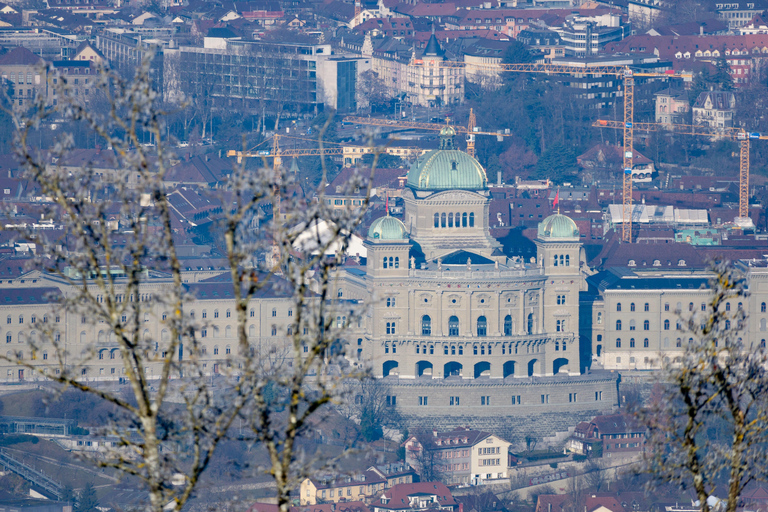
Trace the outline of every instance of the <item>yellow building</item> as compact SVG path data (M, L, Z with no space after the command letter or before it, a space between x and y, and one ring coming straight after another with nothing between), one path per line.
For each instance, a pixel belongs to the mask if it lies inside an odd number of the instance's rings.
M324 503L334 503L354 501L363 501L368 503L386 489L401 483L412 483L415 472L411 467L403 463L380 466L372 466L362 474L351 476L342 476L334 475L327 478L307 478L300 485L300 505L314 505Z

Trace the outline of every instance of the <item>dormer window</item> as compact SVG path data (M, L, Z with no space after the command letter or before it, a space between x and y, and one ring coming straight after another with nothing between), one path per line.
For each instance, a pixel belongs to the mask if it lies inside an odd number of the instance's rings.
M636 266L636 264L635 260L630 260L629 259L628 266L632 267Z

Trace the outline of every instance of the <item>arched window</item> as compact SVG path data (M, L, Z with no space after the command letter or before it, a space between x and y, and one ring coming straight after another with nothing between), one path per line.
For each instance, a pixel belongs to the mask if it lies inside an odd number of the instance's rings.
M477 336L486 336L487 334L487 321L485 316L480 316L477 320Z
M85 331L81 331L80 336L80 343L85 343L86 341L86 333ZM21 332L20 334L20 341L21 339Z
M667 318L665 321L664 319L664 330L669 330L670 328L670 322Z
M761 319L760 322L760 331L766 331L766 319Z
M644 330L647 331L649 330L650 325L649 320L644 320L643 327Z
M399 268L399 257L395 257L394 260L394 268L397 269Z
M694 304L695 303L691 302L689 304L689 311L691 311L692 312L694 308Z
M725 328L726 330L730 330L731 328L731 321L727 319L725 321Z
M342 298L343 296L343 289L341 288L340 287L337 291L337 298Z
M766 312L766 304L767 303L763 302L761 304L761 312L764 313Z
M616 340L616 348L621 348L621 340L622 339L618 338Z
M616 330L621 330L622 328L622 324L621 320L617 320L616 323Z
M649 312L649 303L645 303L644 306L644 312Z
M635 303L631 303L630 306L630 312L635 312L636 308L635 307Z
M453 224L454 218L452 211L450 214L449 212L447 218L448 222L447 223L447 227L451 228L455 225Z
M440 218L439 213L435 213L434 216L434 227L437 228L439 227L439 220Z
M225 328L225 337L227 338L231 338L232 336L232 327L229 325L228 324Z
M569 255L566 254L565 257L565 266L570 266L570 259Z
M386 269L388 268L388 261L387 257L384 257L383 260L383 268Z
M630 340L630 348L635 348L635 340L636 339L632 338Z
M455 212L455 227L457 228L461 227L461 215L458 211L456 214Z
M619 312L623 311L622 310L621 307L622 309L621 303L617 303L616 307L616 311Z
M528 317L527 318L527 333L529 334L533 334L534 326L534 324L533 313L529 313Z
M217 345L215 345L213 350L213 354L216 355L218 355L219 351L219 349Z
M597 317L597 323L598 325L602 324L602 312L598 312Z
M467 227L468 223L467 217L467 213L465 212L463 213L462 214L462 227Z
M478 355L478 347L477 345L473 345L473 355Z
M730 309L730 303L726 303L726 311L730 311L731 307ZM22 323L21 321L20 323Z
M469 215L469 227L474 227L475 223L475 217L473 212L470 212Z
M513 327L512 326L512 319L511 315L506 315L504 319L504 335L507 336L511 336Z
M390 268L394 268L394 258L390 256L389 259L389 266Z
M447 225L447 217L445 213L442 213L441 216L441 227L445 228Z
M556 323L556 332L560 332L564 330L563 327L563 321L561 320L557 320Z
M647 338L645 338L643 343L643 347L645 348L649 348L649 339Z
M229 309L227 309L225 314L227 319L231 317L231 310Z
M430 316L426 315L425 315L423 316L422 317L422 336L431 336L431 320Z
M565 264L564 259L564 255L560 255L559 258L560 262L560 266L564 266Z
M449 319L448 326L449 336L459 336L459 321L457 317L452 315Z
M225 352L227 355L231 354L231 349L230 345L227 345L225 349Z
M558 255L554 255L553 262L553 266L558 266Z
M256 330L254 325L250 325L248 331L248 336L251 337L255 337L256 333Z
M214 312L214 318L219 318L219 314L218 309L215 309Z

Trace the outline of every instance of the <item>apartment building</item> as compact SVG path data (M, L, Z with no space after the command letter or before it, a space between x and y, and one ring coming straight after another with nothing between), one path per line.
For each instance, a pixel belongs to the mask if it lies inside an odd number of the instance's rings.
M224 106L242 108L245 112L252 111L298 115L318 112L326 106L343 111L356 111L357 76L366 70L365 60L358 57L333 54L331 46L327 44L320 45L255 41L242 41L236 38L206 37L204 47L186 46L164 50L164 80L166 84L166 98L170 100L186 99L215 108Z
M57 344L69 353L78 366L71 368L87 380L119 381L125 376L125 370L115 335L103 321L56 307L57 297L73 295L76 291L62 278L37 271L30 271L2 281L0 285L0 300L5 318L0 336L5 342L4 352L7 357L31 361L35 366L50 367L50 371L58 371L59 362L55 357ZM185 313L194 325L203 373L212 375L222 371L239 349L235 319L235 309L232 284L216 277L185 285L194 300L188 304ZM287 344L293 318L293 302L290 294L273 277L274 284L260 290L252 299L248 312L247 336L252 347L277 364L290 364L292 353ZM170 284L168 274L150 274L138 296L117 293L115 300L119 302L141 302L144 311L140 330L143 341L155 341L156 350L162 351L163 343L169 341L170 332L166 324L167 312L153 298ZM0 378L7 382L38 380L38 376L23 367L4 361L0 365ZM159 363L148 363L146 372L151 378L159 378ZM179 360L189 356L187 349L179 354ZM118 286L121 279L116 275Z
M587 278L592 298L582 297L582 337L591 340L593 361L610 370L658 370L662 365L675 362L693 335L687 329L687 319L705 316L712 293L709 287L710 272L689 266L681 255L674 268L657 256L653 256L654 246L650 244L638 249L629 269L617 269L601 272ZM768 260L742 260L735 263L746 276L749 296L726 301L724 308L726 312L744 310L748 317L744 325L724 325L728 329L742 329L739 334L748 346L764 346L768 337ZM682 247L687 244L675 244Z
M507 474L509 443L495 435L485 432L460 427L446 432L433 431L431 436L421 434L411 435L404 443L407 464L423 471L425 463L433 466L431 469L442 477L442 481L447 484L461 484L472 483L476 485L488 480L506 478ZM454 401L460 398L454 397Z
M414 481L415 471L408 464L394 463L380 466L372 466L362 473L358 474L341 476L336 474L326 477L319 477L307 478L300 484L300 505L315 505L325 503L335 503L357 501L369 503L383 491L399 484L408 484Z
M669 127L678 124L688 124L688 117L690 110L690 106L687 93L683 90L675 89L669 89L655 94L655 122Z
M17 47L0 57L0 72L4 85L8 87L9 96L12 103L19 106L30 106L33 100L40 95L48 96L49 88L43 59L24 47Z

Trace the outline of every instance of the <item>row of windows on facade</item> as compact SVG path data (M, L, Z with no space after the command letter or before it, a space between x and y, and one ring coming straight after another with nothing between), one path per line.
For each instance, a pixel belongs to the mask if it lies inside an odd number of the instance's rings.
M670 330L671 324L670 319L665 319L663 323L663 330ZM650 331L650 320L643 320L643 331ZM632 331L636 330L636 325L635 320L629 320L629 330ZM760 330L765 331L767 326L766 319L761 319L760 324ZM726 319L723 324L725 329L727 330L731 328L731 320ZM616 320L616 330L618 331L622 330L622 320ZM682 330L682 324L679 319L676 323L676 330ZM737 328L742 329L742 323L740 319L737 323Z
M423 315L421 321L421 331L422 336L432 336L432 321L430 315ZM487 320L485 316L481 316L477 318L476 327L476 335L479 337L487 336ZM448 321L448 336L459 336L459 319L455 316L451 316ZM504 336L513 336L513 321L511 315L506 315L504 321L503 328ZM556 320L556 332L564 332L566 329L566 320ZM528 333L532 335L533 327L533 313L528 314ZM392 333L389 332L389 323L387 323L387 334L395 334L394 329L394 322L392 322ZM565 304L565 296L562 296L562 304Z
M458 213L434 213L434 227L436 228L440 227L444 228L449 227L475 227L475 217L473 212L467 213L468 212Z
M98 360L116 360L120 349L104 349L98 352ZM7 351L6 356L10 359L17 358L24 361L24 351L17 352ZM230 344L224 347L224 355L232 355L232 350ZM163 359L167 356L167 351L158 351L158 346L156 342L155 347L155 352L158 352ZM33 350L30 352L31 360L38 360L37 351ZM200 355L204 356L208 355L207 347L200 347ZM220 355L220 349L216 344L212 351L213 355ZM42 351L42 360L48 360L48 351ZM277 347L270 347L269 352L273 354L277 352ZM255 347L250 347L251 356L255 355ZM193 355L191 350L187 352L190 357ZM307 352L307 346L304 346L304 352Z
M461 406L461 401L459 396L450 396L448 402L448 406ZM481 396L479 402L481 406L491 406L491 396ZM522 405L521 395L511 395L511 405ZM540 394L540 404L550 404L550 394ZM423 406L429 405L428 396L418 396L418 405ZM396 396L387 397L387 405L396 405ZM603 398L602 391L595 391L595 401L602 401ZM569 393L569 402L577 402L577 393ZM491 452L481 453L484 448L480 448L479 455L484 455ZM500 449L496 447L496 453L500 453ZM487 448L491 450L495 448Z
M443 355L464 355L464 345L447 344L443 344ZM491 345L479 344L473 344L473 355L493 355ZM435 345L419 344L415 344L415 354L434 355L435 349ZM501 355L507 355L518 354L519 344L507 343L501 344ZM561 351L561 345L563 351L567 350L567 342L564 340L554 340L555 351ZM389 353L391 344L391 353L397 353L397 342L385 342L385 353ZM528 354L530 351L530 346L526 345Z
M568 255L559 255L555 254L557 255L553 255L553 266L570 266L570 256Z
M100 330L97 335L97 343L114 343L114 332L107 332ZM164 329L161 332L161 341L166 342L170 340L170 335L168 330ZM18 343L25 343L27 340L25 332L18 332L17 337ZM256 326L250 325L248 331L248 337L257 337ZM88 341L88 334L84 331L80 331L80 343L83 344ZM6 331L6 343L12 343L14 335L12 331ZM152 338L149 330L144 330L142 337L143 341L148 341ZM34 344L37 340L37 332L32 330L29 334L30 341ZM225 338L231 338L233 330L231 326L226 326L225 331ZM220 330L218 326L214 326L212 332L214 338L220 337ZM53 335L54 342L61 342L61 335L59 331L55 331ZM207 328L200 329L200 337L204 338L208 337L209 332ZM278 336L278 327L274 324L271 328L271 336ZM293 328L289 325L285 334L289 336L293 334ZM308 334L308 328L304 328L304 335Z
M143 318L144 322L149 322L151 318L150 313L144 313ZM24 324L24 315L20 314L18 317L18 324ZM255 309L249 309L249 318L255 318ZM220 314L218 309L213 310L213 318L219 318ZM37 316L33 314L30 318L30 323L34 324L37 320ZM203 319L208 319L208 312L204 309L201 314ZM231 318L231 310L227 309L224 314L226 318ZM12 315L8 315L6 324L12 324L13 320ZM167 320L168 313L163 311L161 318L163 321ZM277 309L273 308L271 312L271 317L277 317ZM87 324L87 316L81 316L81 324ZM191 318L195 319L196 315L195 310L191 310L189 314ZM48 316L44 315L42 319L43 323L48 323ZM60 316L56 315L55 319L56 324L61 322ZM287 316L292 317L293 309L288 309ZM127 315L122 315L121 320L127 322ZM99 296L96 301L100 302L104 301ZM121 298L118 302L122 302ZM99 323L103 323L102 319ZM144 300L142 296L142 301Z
M677 337L675 347L678 348L682 348L682 338ZM766 339L761 339L759 346L762 350L766 348ZM649 348L649 341L646 337L643 342L643 348ZM669 344L669 338L665 338L664 341L663 348L668 348ZM621 339L617 337L616 344L616 348L621 348ZM635 348L635 341L633 337L630 341L630 348ZM730 321L726 321L727 325L726 329L730 328ZM693 338L689 337L688 343L693 343ZM715 346L718 347L718 342L719 341L715 340ZM742 338L738 338L738 341L741 342Z
M762 301L760 311L762 313L766 313L768 309L766 303ZM682 302L677 302L675 312L682 312ZM695 308L694 302L690 302L688 306L688 311L693 312ZM622 312L622 303L616 303L616 312ZM650 312L650 303L644 303L644 312ZM664 303L664 312L670 312L670 303ZM731 303L726 301L725 307L725 311L731 311ZM636 312L636 307L635 303L630 303L630 312ZM700 311L706 311L706 303L700 303ZM739 311L743 309L743 303L739 302L737 305Z

